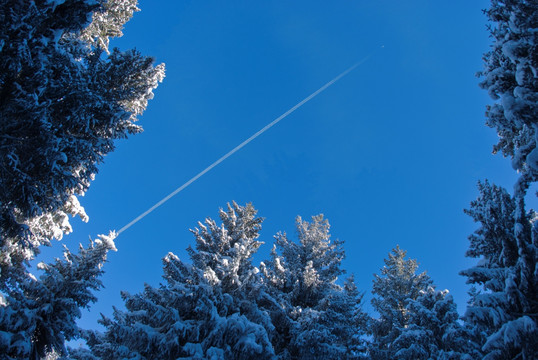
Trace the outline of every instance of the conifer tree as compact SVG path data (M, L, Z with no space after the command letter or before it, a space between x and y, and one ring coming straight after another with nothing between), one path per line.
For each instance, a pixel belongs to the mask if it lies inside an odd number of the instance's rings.
M275 357L268 334L272 329L270 318L256 306L261 291L258 270L251 263L251 257L261 244L258 239L262 219L255 216L257 212L250 203L243 207L233 203L226 211L220 210L221 226L209 218L194 231L196 247L188 249L193 265L186 264L173 254L169 254L163 259L164 282L158 289L146 284L143 293L133 295L123 292L122 296L125 302L126 311L115 309L113 319L103 317L101 323L106 327L106 332L86 331L85 337L91 351L73 350L70 356L74 359L119 359L123 358L142 359L270 359Z
M116 235L112 233L107 236L101 235L86 248L81 247L78 254L71 253L66 247L63 260L58 259L52 264L39 263L43 273L39 279L34 278L27 282L16 292L7 297L7 304L0 305L0 353L3 359L43 359L48 353L55 353L63 356L67 355L64 341L78 338L80 333L75 321L82 315L80 309L87 307L97 299L91 291L101 289L102 284L99 278L103 271L102 267L106 259L109 250L115 250L113 239Z
M331 241L329 231L329 223L320 215L312 217L312 222L303 221L299 216L296 222L299 243L290 241L285 233L277 234L270 260L262 264L261 268L268 291L277 303L267 309L272 315L276 332L273 343L279 359L353 359L360 358L364 353L364 345L361 336L364 332L365 316L360 307L362 297L358 292L352 277L348 278L343 287L337 284L337 278L344 273L340 266L345 254L340 241Z
M31 1L5 0L0 3L0 139L0 290L7 291L25 278L25 264L38 253L40 245L48 245L52 237L61 238L62 234L71 231L67 215L84 215L75 196L84 194L97 171L97 166L106 154L114 150L114 140L140 132L141 128L134 123L153 95L152 91L164 77L164 65L152 66L153 60L133 50L122 52L118 49L108 50L109 36L121 36L121 28L137 9L135 0L37 0Z
M64 341L80 336L75 321L80 315L80 310L96 300L90 291L101 287L98 279L108 251L114 248L111 236L101 238L75 254L65 250L65 259L50 265L41 265L42 275L37 277L30 272L29 263L39 252L39 247L72 231L68 216L79 215L84 221L88 219L77 198L86 191L105 155L114 150L114 140L140 132L141 128L134 123L145 108L155 89L164 76L164 65L154 66L152 59L132 50L122 52L118 49L108 50L109 37L121 35L121 29L137 9L135 0L5 0L0 3L0 138L0 299L0 353L7 358L36 359L52 354L65 355Z
M405 259L406 252L397 246L384 261L385 265L381 270L381 275L374 274L372 305L379 315L378 319L371 319L370 328L372 339L369 348L371 358L375 360L386 360L395 359L397 349L392 345L401 334L403 329L410 325L410 315L408 307L409 302L415 300L433 283L425 272L416 275L418 264L416 260L410 259Z
M407 325L402 329L400 334L391 345L396 359L405 360L426 360L430 359L449 360L470 360L480 358L478 344L474 343L467 329L458 322L459 318L456 305L447 290L441 291L435 290L433 286L428 286L427 290L422 290L416 300L409 300L406 307L409 317Z
M466 256L481 258L476 266L461 272L468 278L467 282L481 287L481 291L474 293L465 315L465 320L481 340L485 359L533 359L538 350L538 284L537 280L536 251L538 231L536 227L536 213L533 211L517 216L517 212L525 205L518 206L518 199L509 195L507 190L487 182L479 183L480 197L471 203L471 208L465 212L481 225L469 238L471 244ZM531 255L525 260L526 253Z
M517 308L521 317L517 321L510 317L503 320L502 331L497 335L505 340L496 337L493 353L498 350L500 354L505 351L498 348L500 342L505 342L507 348L523 346L515 343L522 341L519 336L512 336L514 331L532 334L538 326L538 305L536 300L538 288L538 273L536 267L538 252L532 229L534 222L525 208L525 197L530 184L538 180L538 80L538 31L538 2L525 0L492 0L491 7L485 12L492 23L490 33L494 40L492 50L484 55L485 65L481 87L487 90L492 98L499 101L488 107L486 114L488 126L496 128L500 141L494 148L494 152L501 150L505 156L512 156L512 166L521 174L514 188L514 227L506 231L513 231L515 244L511 254L507 254L504 260L510 270L510 275L506 274L506 285L505 292L512 307ZM534 344L523 349L522 356L531 356L538 345ZM488 348L493 349L492 337L486 344ZM509 354L517 350L506 350Z
M468 282L480 286L481 290L473 294L465 316L466 321L481 342L484 359L534 359L538 350L538 272L536 264L538 260L536 218L535 212L525 210L525 197L530 184L538 180L538 85L536 80L538 72L538 2L523 0L493 0L486 14L491 22L490 33L494 40L491 50L484 55L485 67L480 74L482 78L481 87L487 90L492 98L499 101L487 107L487 125L496 129L500 141L494 148L494 152L500 151L506 156L512 157L512 165L520 174L512 197L503 189L489 183L479 184L480 195L467 212L481 227L469 237L470 247L467 256L481 258L476 266L461 273L468 277Z
M499 136L499 142L494 148L494 152L500 151L506 156L512 157L512 166L520 172L521 176L516 194L525 190L527 182L538 180L538 150L536 145L538 137L538 84L536 80L538 72L538 34L536 30L538 26L538 2L531 0L492 0L490 8L485 12L491 22L489 29L493 42L491 50L484 55L484 70L478 74L482 77L481 87L486 90L493 99L499 101L487 107L487 125L496 129Z

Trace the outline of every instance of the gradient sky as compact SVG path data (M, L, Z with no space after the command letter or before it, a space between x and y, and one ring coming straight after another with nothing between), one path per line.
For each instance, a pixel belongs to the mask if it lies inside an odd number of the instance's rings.
M170 251L187 260L186 247L195 243L189 230L206 217L218 218L218 209L233 199L241 205L251 201L265 220L261 235L263 245L254 263L267 258L276 232L285 231L295 239L294 221L297 214L305 218L322 213L330 220L333 237L343 240L347 256L342 267L354 275L360 290L365 292L368 311L373 273L378 273L388 252L398 244L428 272L439 289L450 289L462 312L467 298L465 279L457 274L477 261L465 258L469 235L477 226L462 212L477 195L476 181L486 178L511 190L516 176L508 160L490 153L496 138L495 131L486 127L484 113L489 95L479 88L475 73L483 67L481 57L490 44L482 9L488 7L488 0L429 1L349 0L327 1L210 1L144 0L139 3L141 10L125 27L124 36L111 44L125 50L133 47L167 65L167 75L140 121L146 132L117 143L117 150L107 157L89 191L81 201L91 219L87 225L75 220L75 232L62 241L72 249L89 238L121 227L332 78L383 45L367 62L278 124L116 239L118 252L110 255L103 281L106 288L98 293L99 302L83 315L82 326L94 328L100 312L110 316L113 305L121 307L120 290L139 292L145 283L157 286L161 280L161 258ZM57 244L40 259L50 256L62 248Z

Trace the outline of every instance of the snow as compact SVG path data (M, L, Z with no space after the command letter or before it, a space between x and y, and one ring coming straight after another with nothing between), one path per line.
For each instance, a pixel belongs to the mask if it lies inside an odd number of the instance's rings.
M103 244L109 249L113 251L117 251L117 249L115 245L114 240L117 236L117 235L115 231L111 231L108 235L98 235L98 239L94 241L98 244Z

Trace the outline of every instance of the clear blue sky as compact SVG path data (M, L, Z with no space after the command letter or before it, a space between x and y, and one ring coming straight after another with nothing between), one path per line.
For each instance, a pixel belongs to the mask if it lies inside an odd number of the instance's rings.
M372 58L120 236L116 242L118 252L110 255L99 302L83 315L82 326L94 327L100 312L111 316L112 305L121 306L119 290L140 291L145 282L156 286L161 280L161 258L170 251L187 260L185 249L194 242L189 230L206 217L217 218L218 208L233 200L241 204L251 201L265 219L261 240L265 242L255 263L267 257L277 230L295 234L294 219L298 214L306 218L322 212L330 220L333 236L345 241L346 259L343 267L355 275L359 289L365 292L368 306L373 275L379 271L388 252L398 244L427 271L440 289L450 289L462 311L467 297L465 279L457 273L475 262L464 257L468 244L467 236L477 227L462 211L477 196L476 181L486 178L511 190L516 174L512 171L508 160L490 153L497 135L484 125L485 105L490 102L486 92L480 89L475 73L482 68L481 58L490 43L482 10L488 6L488 1L392 1L386 0L304 1L142 1L138 4L141 9L127 25L123 37L111 43L125 50L133 47L167 65L167 76L140 121L146 132L117 143L117 150L107 157L89 191L81 201L91 219L87 225L75 221L75 232L63 240L72 249L89 237L121 227L326 82L382 45L386 46Z

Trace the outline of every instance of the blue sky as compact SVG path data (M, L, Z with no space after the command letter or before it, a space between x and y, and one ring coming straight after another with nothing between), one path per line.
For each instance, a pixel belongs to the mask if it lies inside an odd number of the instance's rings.
M117 143L117 150L107 157L89 191L81 201L91 219L88 225L75 221L75 232L62 241L72 249L88 238L121 227L312 92L356 62L383 46L365 63L121 235L116 242L118 252L110 255L98 303L83 315L82 327L94 327L100 312L111 316L112 305L121 306L120 291L139 292L145 282L156 286L161 280L161 258L170 251L187 260L185 249L194 242L189 230L206 217L217 217L219 208L234 200L241 205L251 201L265 219L261 239L265 243L255 261L266 259L277 231L285 231L293 237L295 216L309 217L323 212L330 221L333 237L344 240L347 257L343 267L355 276L359 290L366 292L368 310L373 273L378 273L388 252L398 244L419 261L421 270L426 270L440 289L449 289L463 311L466 299L465 279L457 273L476 261L463 257L468 245L467 237L477 226L462 212L477 195L476 181L486 178L511 190L516 176L508 160L490 153L497 134L485 126L485 105L490 102L486 92L480 89L475 74L482 66L481 54L487 50L490 42L482 9L488 7L488 1L440 1L418 0L410 2L358 0L334 1L139 1L140 10L126 26L123 37L111 43L125 50L133 47L167 65L167 75L140 121L146 132ZM46 257L58 250L45 251Z

